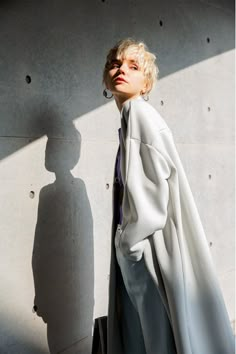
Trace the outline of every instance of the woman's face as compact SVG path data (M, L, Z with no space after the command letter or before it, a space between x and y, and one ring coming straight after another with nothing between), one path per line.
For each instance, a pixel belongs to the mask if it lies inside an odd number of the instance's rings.
M116 98L122 100L128 99L139 95L145 93L146 89L146 81L143 70L134 55L129 55L124 58L120 59L113 59L106 77L106 84L107 88L111 91Z

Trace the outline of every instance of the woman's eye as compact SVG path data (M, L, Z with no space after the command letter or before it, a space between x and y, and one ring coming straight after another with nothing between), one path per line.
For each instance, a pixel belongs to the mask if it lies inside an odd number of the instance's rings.
M138 67L136 65L132 65L131 68L133 70L138 70Z

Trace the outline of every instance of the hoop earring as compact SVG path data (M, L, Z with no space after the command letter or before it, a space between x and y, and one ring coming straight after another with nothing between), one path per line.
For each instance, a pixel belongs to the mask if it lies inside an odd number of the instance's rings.
M103 90L103 96L108 99L111 99L113 96L112 92L110 97L109 95L108 97L108 89L107 88Z
M142 98L146 101L150 100L149 99L149 95L147 93L145 97L145 94L142 94Z
M146 94L145 90L144 92L141 90L140 94L145 101L148 101L149 100L149 96L147 92Z

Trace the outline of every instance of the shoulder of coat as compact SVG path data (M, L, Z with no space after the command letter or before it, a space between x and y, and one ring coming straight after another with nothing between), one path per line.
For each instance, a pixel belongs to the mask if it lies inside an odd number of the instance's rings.
M141 99L130 101L129 104L129 108L127 112L130 125L131 125L132 137L139 139L144 142L149 143L156 139L157 135L161 132L165 130L170 130L167 124L161 115L152 105L140 98Z

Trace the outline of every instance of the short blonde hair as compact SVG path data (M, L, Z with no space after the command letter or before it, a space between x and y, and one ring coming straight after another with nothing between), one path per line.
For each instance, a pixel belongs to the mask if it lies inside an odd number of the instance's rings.
M146 93L149 93L152 89L158 78L159 69L156 63L155 64L156 59L156 55L148 51L148 49L145 43L141 41L137 41L132 38L128 38L121 40L113 47L109 51L106 59L106 63L103 72L103 83L106 84L106 80L107 74L110 69L112 61L115 59L122 59L131 53L136 55L137 61L142 68L147 82L147 89Z

